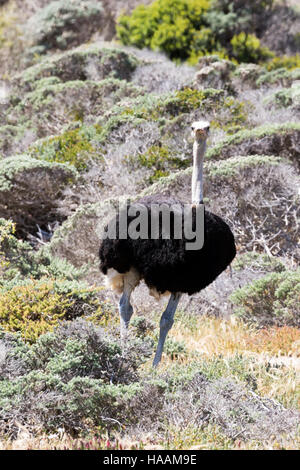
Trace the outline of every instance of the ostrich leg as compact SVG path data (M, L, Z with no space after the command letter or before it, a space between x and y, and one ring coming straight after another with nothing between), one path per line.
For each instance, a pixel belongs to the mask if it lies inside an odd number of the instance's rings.
M122 341L125 339L129 324L131 317L133 313L133 308L131 304L130 303L130 299L131 291L125 291L125 289L120 299L119 306L120 319L121 337Z
M130 272L124 275L124 280L123 293L120 299L119 304L119 308L121 328L121 336L122 342L124 341L131 317L133 313L133 308L130 302L130 298L133 291L137 284L136 279L132 276Z
M160 332L158 344L156 353L153 362L153 367L156 367L159 363L161 359L165 341L166 337L174 322L174 315L180 299L182 293L172 293L171 295L166 309L162 315L160 322Z

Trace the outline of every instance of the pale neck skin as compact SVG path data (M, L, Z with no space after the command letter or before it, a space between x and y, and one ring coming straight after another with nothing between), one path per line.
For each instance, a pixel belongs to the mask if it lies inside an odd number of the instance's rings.
M195 139L193 146L193 162L192 185L192 204L203 204L203 163L204 155L206 148L206 139L200 140Z

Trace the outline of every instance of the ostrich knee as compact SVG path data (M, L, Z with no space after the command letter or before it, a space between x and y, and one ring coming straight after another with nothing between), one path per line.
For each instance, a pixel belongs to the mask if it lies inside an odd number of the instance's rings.
M133 313L133 308L130 302L130 298L133 291L140 281L140 275L136 269L132 268L123 276L123 293L120 299L119 304L119 308L121 327L121 338L124 339L126 332L128 328L131 317Z
M130 297L127 293L123 293L120 300L119 305L119 309L121 325L121 336L123 337L128 328L131 317L133 313L133 308L131 304L130 303Z

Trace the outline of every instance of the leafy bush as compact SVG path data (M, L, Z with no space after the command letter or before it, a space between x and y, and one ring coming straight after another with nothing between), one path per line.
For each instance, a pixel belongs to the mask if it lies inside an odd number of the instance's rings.
M271 366L261 364L256 371L254 358L240 355L225 358L221 356L170 366L162 375L153 374L138 378L138 369L145 360L147 353L142 341L130 341L125 356L121 355L121 349L113 336L100 328L81 319L63 324L52 332L40 336L36 343L30 346L14 335L0 332L0 344L4 353L1 364L0 397L0 415L1 433L16 437L19 427L24 426L30 433L53 432L60 428L67 432L84 435L95 430L99 433L117 428L120 432L140 429L151 434L151 441L154 432L164 444L169 438L171 447L178 433L189 426L209 432L211 424L220 425L220 431L234 440L238 432L241 439L268 439L286 432L295 433L299 416L295 411L286 409L275 400L261 397L254 392L257 386L256 378L262 379L262 371L269 376L264 368ZM175 353L181 353L177 343Z
M265 26L264 22L273 5L273 0L253 0L250 2L246 2L242 0L212 0L210 8L206 15L207 20L217 40L221 42L222 45L226 45L234 35L239 34L241 31L259 33Z
M55 48L64 49L68 47L77 45L88 40L94 31L99 27L103 11L101 2L93 0L57 0L51 2L46 6L40 10L30 19L29 28L33 30L36 45L42 45L47 49Z
M0 291L0 324L6 331L19 332L24 339L31 343L35 341L42 334L53 329L61 319L69 320L84 315L92 315L101 317L103 313L100 302L97 297L97 292L94 288L89 288L86 284L75 281L67 281L59 280L43 279L39 281L23 281L8 290L8 285Z
M29 67L14 77L14 83L27 92L36 89L38 80L56 76L55 80L59 79L63 82L93 80L96 76L97 81L109 78L113 78L123 80L130 80L133 73L140 62L135 55L124 50L111 47L103 47L93 44L89 46L76 48L69 51L48 56L35 65ZM39 82L42 87L46 82Z
M77 175L77 171L70 166L60 163L43 161L32 158L27 154L15 156L0 160L0 217L11 218L17 225L17 232L26 236L30 232L36 233L36 223L40 226L62 219L58 212L58 202L61 196L62 189L76 180Z
M300 285L300 270L295 271L286 271L282 273L272 273L234 292L230 297L233 303L237 306L236 313L244 319L251 322L256 323L260 326L268 326L270 325L283 326L283 325L300 327L299 305Z
M284 264L279 258L275 257L271 257L266 254L262 254L254 252L247 252L240 255L235 258L232 264L233 268L238 271L247 268L252 270L256 272L282 272L286 270L286 266Z
M6 259L5 252L1 250L3 250L3 244L10 240L14 238L13 233L15 229L13 222L11 221L0 218L0 270L1 276L6 266L7 268L8 263Z
M297 54L293 56L276 56L274 57L265 64L266 69L269 71L276 70L282 68L284 68L288 70L292 70L298 68L300 68L300 54Z
M71 130L67 131L60 135L46 139L32 147L30 150L35 158L41 158L53 162L68 163L72 165L79 171L86 170L88 161L92 158L96 156L96 151L91 142L92 137L102 130L99 126L92 126L89 128L84 126Z
M107 137L111 131L115 129L125 122L129 122L136 126L141 124L141 119L149 121L155 121L162 125L166 125L167 119L171 119L178 116L199 111L214 116L215 122L232 125L237 124L235 117L241 122L246 119L245 105L232 97L225 97L223 90L211 88L207 88L203 90L197 90L187 86L183 89L160 95L151 94L137 98L115 106L111 109L108 115L98 121L103 126L102 137ZM223 114L219 120L219 113ZM224 105L225 110L221 111Z
M241 34L236 35L231 39L232 53L233 57L240 62L252 62L256 63L261 61L273 55L267 48L261 47L259 39L255 35L251 34L247 34L244 32L239 33Z
M151 389L153 397L158 388L154 383L152 387L137 382L137 369L145 359L145 349L141 341L131 342L127 349L126 356L122 356L119 344L101 328L81 319L63 324L53 332L41 335L36 343L30 346L14 336L0 331L0 341L6 352L4 362L1 366L0 395L0 410L1 433L16 434L18 427L16 420L26 426L32 431L39 430L52 431L62 427L70 432L81 432L96 425L107 429L122 426L124 422L136 422L146 410L142 411L143 396ZM134 413L133 406L141 408L139 413ZM130 401L138 394L137 403ZM158 410L160 403L156 403Z
M300 109L300 85L296 84L289 88L284 88L277 91L266 99L266 103L272 103L278 107L282 107L286 108L291 106L293 110L294 109Z
M140 153L136 156L125 156L125 160L130 169L135 169L138 167L143 167L151 170L151 174L146 180L151 184L158 179L169 174L170 169L183 168L187 166L188 162L178 157L172 155L170 151L167 147L159 145L154 145L150 147L145 153L141 154Z
M20 282L30 276L31 279L40 279L43 277L48 277L65 280L77 280L83 277L85 271L85 267L78 269L63 259L52 256L49 252L46 247L37 251L27 242L16 238L15 233L15 225L12 221L0 218L0 266L1 272L0 285L0 289L9 287L12 288Z
M156 0L149 6L140 5L133 11L131 16L120 16L117 32L119 39L126 45L133 45L140 48L147 47L161 50L167 53L170 58L185 60L189 55L195 32L201 28L204 24L203 14L209 7L209 0Z
M206 154L208 158L227 158L230 156L241 154L246 155L256 154L265 155L279 155L289 158L298 162L298 143L300 136L300 124L297 122L288 122L281 124L269 124L256 127L252 129L244 129L233 135L230 135L221 140L213 147L208 150Z
M247 3L236 0L197 0L156 0L150 6L140 5L133 11L131 16L120 16L117 28L118 37L126 45L134 45L140 48L146 47L163 51L172 59L189 60L194 64L198 58L208 53L219 53L224 57L228 54L238 60L248 62L261 60L272 56L268 48L262 48L255 34L260 32L263 25L263 19L272 7L273 0L257 0Z
M300 68L296 68L291 70L286 69L287 68L283 67L269 71L266 71L259 76L256 81L257 86L268 85L280 85L285 87L289 86L296 80L300 80Z

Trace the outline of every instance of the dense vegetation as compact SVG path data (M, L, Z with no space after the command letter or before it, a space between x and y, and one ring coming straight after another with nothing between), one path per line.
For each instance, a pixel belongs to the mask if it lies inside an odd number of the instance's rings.
M56 0L9 0L0 2L0 448L39 448L104 449L108 448L223 449L295 449L299 447L299 343L300 339L299 216L300 70L299 11L287 2L267 0L158 0L143 2ZM119 202L158 192L190 201L191 151L190 123L203 118L212 122L205 162L205 207L225 218L234 232L238 250L231 274L226 272L200 294L182 299L159 369L153 372L150 364L157 341L159 320L165 301L155 302L141 283L134 295L135 312L124 352L121 347L116 299L107 288L99 271L98 250L103 228Z
M130 16L121 16L117 28L118 36L125 45L130 44L140 48L144 47L164 51L170 58L184 60L189 59L194 62L203 55L215 53L222 56L228 56L240 62L252 62L257 63L275 55L267 48L260 45L260 41L256 34L261 34L263 27L263 23L272 10L273 0L257 0L250 2L243 2L239 0L157 0L149 5L139 5Z

